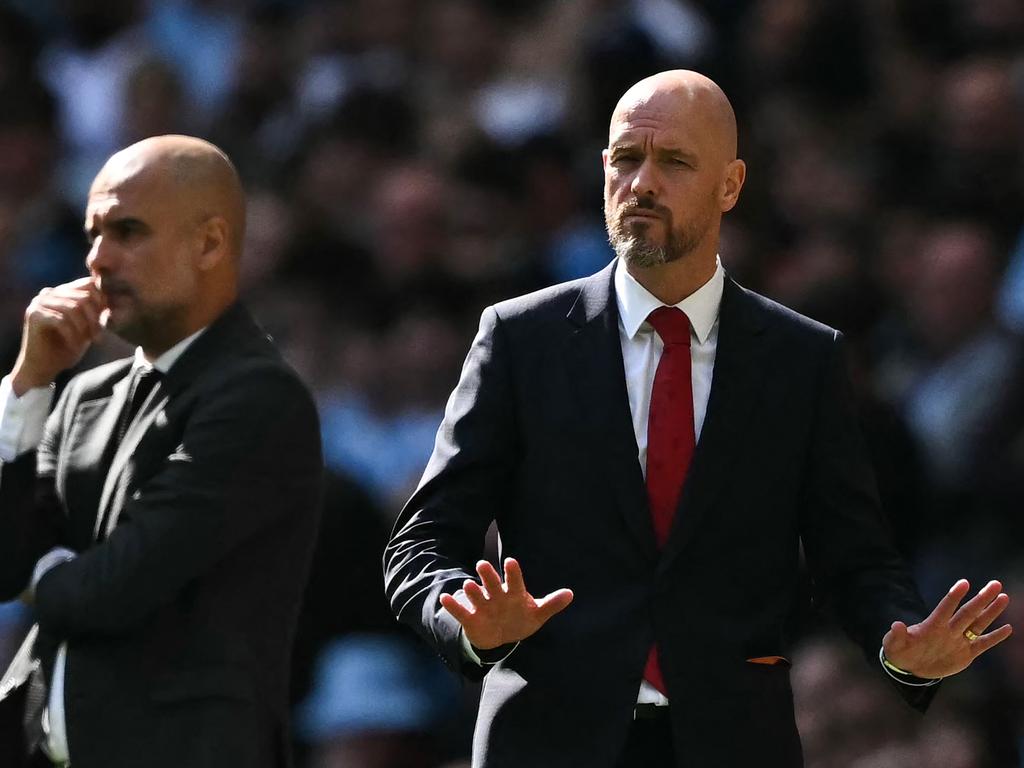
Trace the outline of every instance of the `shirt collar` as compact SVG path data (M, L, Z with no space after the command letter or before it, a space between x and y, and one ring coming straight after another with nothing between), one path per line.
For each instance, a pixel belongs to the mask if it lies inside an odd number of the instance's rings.
M176 344L151 362L146 358L141 347L136 348L132 368L153 368L165 375L188 348L207 329L204 327Z
M664 305L629 274L623 261L619 259L615 269L614 284L619 314L628 338L633 339L640 330L650 331L651 327L646 323L646 319L653 310ZM701 344L705 343L718 317L724 288L725 273L719 257L716 256L716 269L711 278L693 293L674 305L687 315L696 338Z

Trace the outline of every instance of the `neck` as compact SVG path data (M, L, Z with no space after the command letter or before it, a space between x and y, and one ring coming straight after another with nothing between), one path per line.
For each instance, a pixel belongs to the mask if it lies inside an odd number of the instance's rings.
M691 295L708 282L714 274L717 267L716 252L712 252L709 258L705 256L697 258L697 254L692 253L674 261L649 267L638 267L627 263L627 270L634 279L661 302L671 307Z
M217 301L196 307L178 322L162 322L161 333L154 333L147 339L139 344L147 361L151 363L180 342L216 321L237 298L236 294L225 295Z

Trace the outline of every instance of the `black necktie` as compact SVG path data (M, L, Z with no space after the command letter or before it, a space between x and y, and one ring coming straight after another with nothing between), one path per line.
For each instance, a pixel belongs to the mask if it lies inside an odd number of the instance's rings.
M161 378L161 373L152 367L138 366L132 370L130 377L128 400L119 420L117 435L117 445L122 441L128 428L154 388Z

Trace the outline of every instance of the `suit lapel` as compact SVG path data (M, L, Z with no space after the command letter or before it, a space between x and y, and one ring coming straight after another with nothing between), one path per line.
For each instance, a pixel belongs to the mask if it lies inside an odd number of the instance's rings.
M743 431L758 401L765 373L768 346L763 335L764 319L758 307L742 288L727 277L719 318L719 334L711 388L705 420L683 490L671 532L660 562L660 570L666 570L673 559L692 539L701 521L711 507L719 489L729 475L734 454L743 441Z
M570 377L576 388L583 423L591 435L590 446L598 456L601 472L610 480L627 527L646 556L653 560L657 557L657 550L629 407L618 325L618 313L613 284L614 260L611 265L585 281L567 319L575 328L567 341L566 358Z
M88 400L77 404L71 422L74 435L70 448L75 454L75 469L79 471L86 467L90 468L89 476L92 481L88 489L77 488L75 492L84 494L79 498L97 499L113 453L113 442L119 417L127 402L129 383L125 375L114 384L108 397ZM55 477L58 493L66 499L70 494L68 488L68 451L64 450L60 457ZM125 371L130 370L126 364Z
M124 495L131 482L129 460L150 427L160 419L168 403L209 367L212 360L228 352L240 353L246 344L266 338L245 308L237 303L230 307L193 342L154 388L117 447L104 483L94 527L94 539L108 535L114 528L124 502ZM129 380L127 374L115 387L109 410L113 415L113 424L105 437L108 445L115 437L113 433L117 418L127 403Z
M159 417L168 401L162 390L161 385L157 384L127 429L121 443L117 447L104 484L94 530L94 539L106 538L115 527L123 502L123 495L131 481L128 462L148 429Z

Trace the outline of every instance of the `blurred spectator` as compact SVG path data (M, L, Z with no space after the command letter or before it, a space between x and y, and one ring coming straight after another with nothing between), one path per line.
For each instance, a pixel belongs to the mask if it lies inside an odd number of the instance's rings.
M56 0L64 23L64 34L48 43L39 58L39 74L57 97L60 109L62 134L68 150L67 164L62 173L62 182L71 192L70 199L76 201L85 199L92 178L105 159L125 143L123 124L126 82L132 69L148 54L149 44L138 25L140 8L138 0L114 0L97 4L89 0Z
M206 118L215 112L235 85L236 70L232 66L238 54L242 36L242 25L240 14L247 4L241 0L148 0L145 22L145 29L154 46L161 56L172 63L184 82L188 101L194 103Z
M982 429L1005 394L1005 388L1018 358L1018 341L999 326L992 315L999 258L994 237L982 227L970 224L947 223L935 226L925 237L918 259L918 276L908 298L910 324L922 345L923 359L917 378L907 393L904 408L910 427L921 442L930 482L941 491L961 491L969 480L968 472Z
M458 687L437 659L426 656L420 647L407 638L354 634L329 646L319 659L313 692L299 707L296 725L300 738L314 746L310 768L431 768L440 765L443 758L443 745L439 736L442 727L458 710Z
M59 139L55 104L49 92L35 80L27 80L0 87L0 162L0 285L4 286L0 292L0 357L13 362L13 346L19 342L22 313L32 295L43 285L64 282L84 272L85 241L79 216L65 201L53 175L59 160Z
M1024 206L1024 148L1020 139L1024 132L1024 94L1014 84L1012 73L1005 60L988 57L978 57L952 65L945 72L941 81L937 114L932 127L932 172L929 186L935 209L948 214L979 217L995 226L998 237L1010 239L1020 231Z
M151 58L141 60L129 72L125 82L123 125L123 141L132 143L147 137L174 133L196 133L196 127L189 120L192 111L187 104L181 83L175 71L160 59Z

